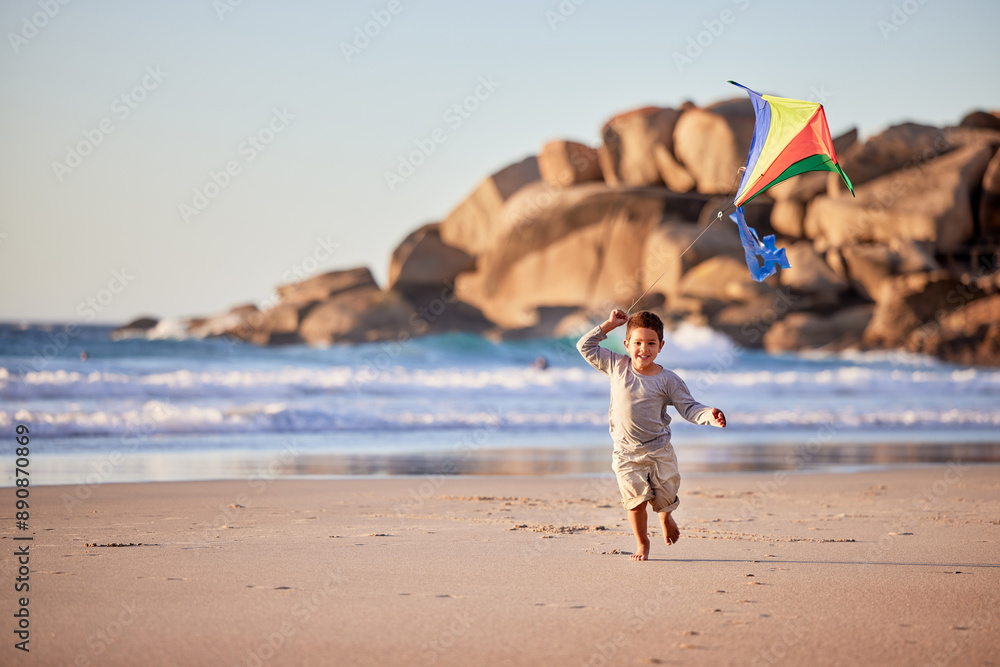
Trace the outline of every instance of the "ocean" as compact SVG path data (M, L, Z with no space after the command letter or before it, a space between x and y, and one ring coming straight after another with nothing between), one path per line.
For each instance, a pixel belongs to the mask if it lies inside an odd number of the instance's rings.
M14 430L23 423L31 434L31 484L94 484L108 482L362 475L539 474L596 474L610 472L607 380L576 353L576 338L495 342L462 332L416 338L401 342L265 348L226 339L112 340L112 326L0 325L0 430L11 444L1 462L6 486L14 485ZM727 429L696 426L674 417L673 440L682 473L776 470L851 470L955 461L1000 462L1000 369L959 366L897 352L773 355L741 349L710 329L683 325L668 335L657 362L679 373L698 401L725 410ZM610 338L604 345L623 352Z

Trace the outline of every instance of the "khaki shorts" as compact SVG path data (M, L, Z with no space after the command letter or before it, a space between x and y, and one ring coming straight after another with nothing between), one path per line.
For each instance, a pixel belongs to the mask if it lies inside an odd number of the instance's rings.
M671 512L679 506L678 494L680 478L675 455L672 446L668 446L646 453L632 453L617 450L613 452L613 466L618 482L624 508L631 510L648 500L652 509L657 512Z

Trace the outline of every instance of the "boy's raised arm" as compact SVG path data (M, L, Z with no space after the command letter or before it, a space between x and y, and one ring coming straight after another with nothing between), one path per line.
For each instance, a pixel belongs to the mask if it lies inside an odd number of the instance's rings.
M599 342L607 338L607 333L628 321L623 311L616 308L605 322L583 335L577 343L577 349L586 360L596 369L606 373L610 372L616 357L621 356L600 346Z

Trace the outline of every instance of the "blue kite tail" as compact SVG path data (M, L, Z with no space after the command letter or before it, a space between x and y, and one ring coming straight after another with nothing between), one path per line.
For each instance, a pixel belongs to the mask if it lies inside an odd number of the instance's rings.
M738 226L742 245L745 252L746 263L754 280L760 282L777 272L777 267L791 268L784 248L776 248L775 235L768 235L761 242L755 230L747 225L742 205L730 217ZM762 267L756 257L760 257L763 262Z

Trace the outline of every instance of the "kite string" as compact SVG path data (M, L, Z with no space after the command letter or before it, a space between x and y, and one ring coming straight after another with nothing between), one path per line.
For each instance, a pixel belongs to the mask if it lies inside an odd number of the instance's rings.
M632 303L625 312L627 316L632 309L648 292L684 255L711 227L717 220L722 218L724 214L733 205L731 203L718 212L718 213L698 236L679 254L669 266L660 273L657 277ZM735 179L729 195L730 197L734 195L739 179L746 167L741 167L737 171L736 179Z

